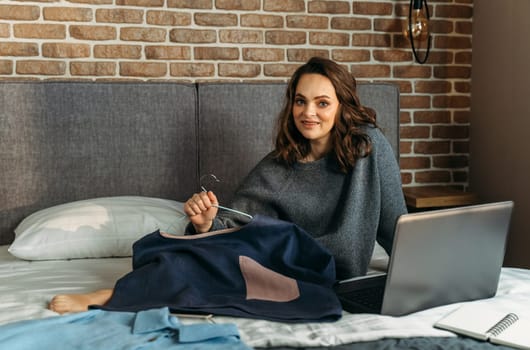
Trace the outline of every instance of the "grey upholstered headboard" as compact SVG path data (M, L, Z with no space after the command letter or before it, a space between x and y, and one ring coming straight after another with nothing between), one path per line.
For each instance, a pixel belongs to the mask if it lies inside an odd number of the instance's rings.
M199 189L200 174L214 173L222 181L215 189L222 201L228 201L239 181L272 147L273 124L283 102L285 83L218 83L188 84L174 83L60 82L46 81L22 82L2 81L0 85L0 244L10 243L14 237L13 230L24 217L38 210L54 205L76 200L106 196L137 195L183 200ZM376 109L379 122L398 156L399 91L396 86L388 84L360 84L359 94L363 103Z

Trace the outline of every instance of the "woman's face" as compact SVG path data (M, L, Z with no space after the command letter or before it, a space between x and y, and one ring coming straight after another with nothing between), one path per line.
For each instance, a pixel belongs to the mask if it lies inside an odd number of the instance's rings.
M326 151L330 145L330 133L334 126L337 113L340 105L333 85L327 77L319 74L303 74L297 83L292 112L294 119L295 125L301 134L310 141L313 150Z

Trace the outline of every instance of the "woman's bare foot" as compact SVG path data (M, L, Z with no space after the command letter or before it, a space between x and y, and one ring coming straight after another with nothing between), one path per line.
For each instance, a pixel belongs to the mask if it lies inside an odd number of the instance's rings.
M103 305L109 300L112 295L113 289L105 289L103 290L99 290L91 293L81 294L70 294L58 295L53 298L48 305L48 309L61 314L73 312L80 312L87 311L89 305Z

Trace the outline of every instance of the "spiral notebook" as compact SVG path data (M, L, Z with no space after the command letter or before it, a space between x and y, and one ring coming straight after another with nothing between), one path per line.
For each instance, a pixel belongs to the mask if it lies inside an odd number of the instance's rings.
M530 319L519 314L515 311L505 311L491 308L485 303L469 304L462 306L435 323L434 327L451 331L458 334L486 341L495 344L509 346L521 349L530 349Z

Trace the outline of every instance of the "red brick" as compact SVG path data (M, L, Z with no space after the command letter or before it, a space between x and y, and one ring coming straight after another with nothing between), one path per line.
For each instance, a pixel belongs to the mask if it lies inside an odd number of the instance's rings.
M29 23L27 24L16 24L13 26L14 36L18 38L24 38L47 39L66 39L66 26L62 24Z
M196 13L194 16L194 20L197 25L206 26L226 27L227 26L236 26L238 22L238 18L236 14L213 13Z
M471 104L470 96L468 94L464 95L453 95L433 96L433 107L440 108L469 108Z
M117 32L115 27L111 26L79 25L70 25L69 28L69 32L71 37L76 39L83 40L94 40L98 41L103 40L115 40L117 37Z
M42 54L44 57L55 58L82 58L90 56L90 46L87 44L81 44L59 43L44 43L42 46Z
M116 0L116 5L131 6L152 7L161 7L165 4L164 3L165 0Z
M350 13L350 1L341 1L325 0L327 1L319 0L313 0L308 2L308 13L318 13L339 14Z
M414 112L414 123L431 124L446 124L451 122L451 112L446 110L436 110L438 111L431 110L426 111L418 111Z
M16 73L18 74L25 75L29 74L34 75L40 75L51 76L64 75L66 71L66 63L59 61L35 60L23 60L16 63Z
M410 184L412 183L413 175L411 173L407 172L401 172L401 178L402 184Z
M453 21L448 20L436 19L437 20L431 19L429 23L429 30L431 33L442 34L449 34L453 32L454 30L454 26ZM404 25L407 26L408 24Z
M0 42L0 56L38 56L39 52L38 44L34 43L16 42Z
M430 158L428 157L400 157L400 162L399 160L400 168L403 169L423 169L430 168L431 164Z
M433 74L435 78L444 79L458 78L461 79L467 79L471 78L471 67L465 66L443 66L441 67L435 67L434 70L434 74Z
M264 61L271 62L282 61L285 56L285 51L282 49L264 48L261 47L257 48L243 48L242 53L244 61Z
M455 123L463 124L464 123L469 123L471 118L471 112L468 110L464 111L454 111L454 115L453 119Z
M350 46L349 39L349 34L343 33L321 32L309 32L309 40L310 44L315 45L338 46Z
M13 68L14 66L13 61L7 60L0 60L0 74L5 75L9 75L13 74Z
M145 56L147 59L168 60L191 60L191 48L186 46L169 46L161 45L159 46L147 46L145 49Z
M166 37L166 29L156 28L130 27L123 27L120 31L120 39L124 41L131 41L154 42L161 42L165 41Z
M229 63L228 63L220 63L218 68L219 70L219 76L224 77L235 77L248 78L255 77L259 75L261 71L260 65L254 64Z
M356 78L361 78L365 77L372 78L377 78L390 77L391 72L391 68L389 65L373 64L364 64L360 65L354 65L351 67L351 71Z
M209 77L214 76L215 72L215 67L213 64L205 63L170 63L170 75L178 77Z
M27 6L23 5L19 6L15 5L0 5L0 20L22 20L29 21L38 19L40 15L40 8L37 6Z
M282 28L284 24L284 20L282 16L272 15L250 14L240 14L241 27L248 27L271 28Z
M146 18L146 22L149 24L161 25L172 26L189 26L192 22L191 18L191 14L187 13L176 12L164 11L151 10L147 11Z
M254 30L219 30L219 36L220 42L225 43L237 43L246 44L250 43L255 44L259 44L263 43L263 35L262 31Z
M458 154L458 153L463 154L469 154L469 141L461 141L455 140L457 141L453 141L452 145L453 147L452 152Z
M94 45L94 57L99 58L120 58L137 59L141 57L142 47L138 45Z
M170 8L177 8L198 9L212 9L213 7L213 0L167 0L167 6Z
M306 44L306 33L298 31L276 31L267 31L265 34L265 44L287 45Z
M116 62L70 62L70 71L71 75L78 76L112 76L116 74Z
M432 94L447 93L451 92L452 87L450 82L446 81L438 80L422 80L415 83L415 92L420 93L428 93Z
M472 63L472 52L470 51L468 52L457 52L455 55L455 62L456 64L460 64L471 65Z
M229 10L255 11L260 9L260 0L215 0L216 9Z
M332 17L330 25L332 29L347 30L371 30L372 21L366 18L346 17Z
M180 43L215 43L217 38L216 32L213 30L205 30L183 29L172 29L170 32L170 41Z
M144 12L141 10L125 9L119 8L109 9L104 8L96 10L96 22L117 23L134 23L138 24L143 22L143 16Z
M396 50L386 49L384 50L373 50L373 56L376 61L385 62L404 62L412 60L412 55L410 52L406 52L402 50Z
M450 155L446 156L433 156L433 167L438 168L463 168L468 166L468 157L460 155Z
M412 147L413 143L411 142L405 141L401 141L400 139L400 155L408 154L412 153Z
M456 92L461 93L471 93L471 85L470 81L458 81L454 83L454 88Z
M328 21L329 23L328 17L324 16L315 16L295 15L291 15L286 17L287 27L292 28L297 28L320 29L328 29Z
M361 1L352 1L352 9L354 14L369 15L387 16L391 15L393 11L393 7L394 7L392 3L388 3Z
M119 65L120 75L123 76L149 77L161 77L167 75L167 65L164 63L157 63L135 62L121 62Z
M438 125L433 126L433 130L432 134L433 138L442 138L454 140L455 139L464 139L469 138L469 127L465 125L450 125L448 126Z
M460 37L452 36L444 35L446 36L437 36L433 41L433 47L437 49L471 49L472 47L471 42L471 38L464 36Z
M194 47L194 55L195 59L202 60L235 60L239 59L239 52L238 48L232 47L233 48L227 47Z
M85 22L93 20L93 11L89 8L84 8L62 7L47 7L43 9L43 14L44 20L55 21Z
M280 12L305 12L305 0L263 0L263 7L265 11Z
M414 176L415 182L420 183L431 183L429 184L438 183L445 183L450 182L451 178L451 173L448 171L419 171L414 174Z
M435 8L435 12L433 17L445 18L449 18L453 19L458 18L466 18L470 19L473 15L473 9L471 6L459 5L446 5L438 4Z
M10 26L6 23L0 23L0 37L5 38L9 37L10 34L9 33L10 29L9 31Z
M401 34L403 30L403 22L399 21L397 21L394 19L381 18L377 18L375 19L374 20L374 27L375 31L383 32L390 33L388 32L393 32Z
M394 76L398 78L431 78L432 68L428 66L412 65L408 65L406 66L395 66L393 69Z
M289 78L300 65L298 64L265 64L264 67L264 74L265 76Z
M339 62L365 62L370 61L371 56L369 50L359 49L332 49L332 59Z
M430 138L430 127L428 126L401 126L400 129L400 137L404 139L426 139Z
M418 109L425 108L423 109L432 107L431 106L431 97L428 95L401 95L400 98L400 107L403 108L420 108Z
M450 141L416 141L414 144L414 152L418 154L445 154L449 153L450 149Z
M455 27L455 29L456 33L468 35L471 35L472 33L472 22L456 22Z
M305 49L287 49L287 57L289 62L304 62L308 61L312 57L318 57L329 58L329 50Z
M354 33L352 36L352 46L378 47L391 47L391 36L388 34L361 34Z

